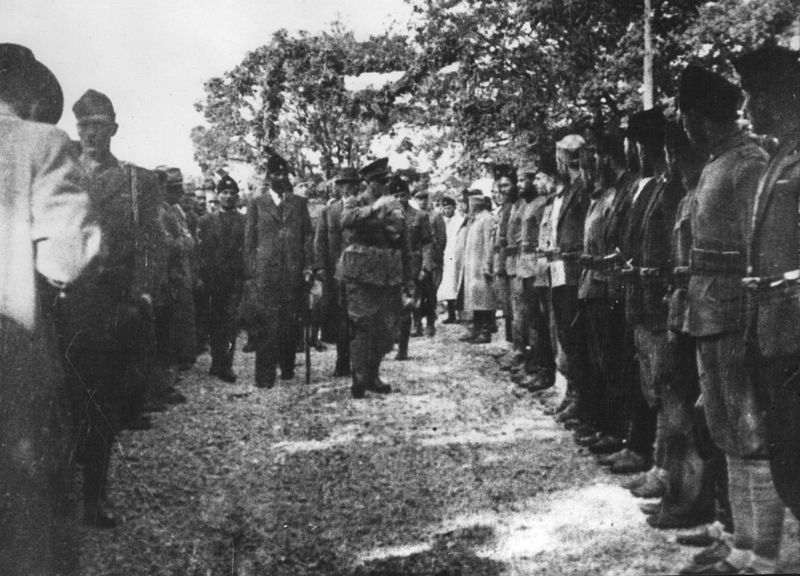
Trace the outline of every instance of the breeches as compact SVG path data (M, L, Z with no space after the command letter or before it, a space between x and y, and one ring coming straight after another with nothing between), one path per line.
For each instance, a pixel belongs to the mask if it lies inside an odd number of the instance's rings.
M766 390L756 386L746 368L745 359L745 342L741 331L697 338L697 357L699 378L709 430L713 440L727 455L742 458L764 459L768 457L765 416L768 403Z
M780 497L796 517L800 519L800 373L800 361L795 357L780 357L776 358L759 358L758 372L754 379L758 386L767 390L769 394L768 417L766 421L773 480Z

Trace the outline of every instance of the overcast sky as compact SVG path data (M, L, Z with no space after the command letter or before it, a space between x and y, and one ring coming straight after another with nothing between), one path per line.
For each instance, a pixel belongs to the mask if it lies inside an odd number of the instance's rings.
M394 22L406 23L410 8L400 0L198 0L0 0L0 42L15 42L28 46L58 77L65 94L65 111L59 126L76 138L71 106L87 88L93 88L107 94L114 103L120 128L111 148L118 158L151 168L159 164L178 165L186 174L199 175L199 169L193 161L189 134L192 127L202 122L202 117L194 111L193 104L203 98L203 81L230 69L242 60L246 52L266 43L277 29L319 31L338 18L361 38L385 30Z

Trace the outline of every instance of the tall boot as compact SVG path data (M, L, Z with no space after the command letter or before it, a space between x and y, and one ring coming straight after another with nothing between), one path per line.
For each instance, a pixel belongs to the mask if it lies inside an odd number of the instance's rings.
M408 347L411 331L412 314L409 312L403 312L400 322L398 345L398 352L395 358L397 360L408 360Z
M505 328L505 338L507 343L513 343L514 339L513 318L507 316L504 318Z
M447 318L441 323L446 324L452 324L457 322L456 313L456 302L453 300L446 300L447 314Z
M369 344L365 338L358 336L351 341L350 350L352 385L351 391L353 398L363 398L369 382L370 374L370 355Z

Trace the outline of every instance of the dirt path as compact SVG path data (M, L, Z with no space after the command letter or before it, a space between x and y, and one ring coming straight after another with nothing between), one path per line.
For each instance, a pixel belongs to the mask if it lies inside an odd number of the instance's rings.
M395 575L664 574L686 563L694 550L673 544L675 533L648 528L632 496L543 411L558 400L559 389L537 398L514 389L489 354L498 344L471 346L457 342L460 327L446 326L434 339L412 338L409 363L386 359L383 374L397 391L389 396L352 401L347 378L331 379L335 352L314 355L314 376L311 386L302 385L302 367L296 380L266 391L253 388L253 356L238 354L239 384L227 385L207 376L209 358L205 354L179 385L189 402L153 416L153 430L124 434L113 465L112 498L126 523L114 531L85 531L84 573L88 575L232 575ZM793 544L784 551L784 566L800 566L798 548ZM789 522L792 543L798 541L796 526Z

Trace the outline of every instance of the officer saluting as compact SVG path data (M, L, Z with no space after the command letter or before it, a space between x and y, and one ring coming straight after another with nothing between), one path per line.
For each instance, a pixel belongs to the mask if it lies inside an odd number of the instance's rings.
M386 193L391 174L387 158L381 158L362 168L359 175L368 183L368 190L358 196L345 199L341 225L352 233L351 242L342 254L340 276L346 287L348 313L351 329L352 394L354 398L363 398L366 390L381 393L389 393L392 387L380 381L379 370L382 358L391 349L401 301L401 287L411 288L411 276L407 233L400 203Z

